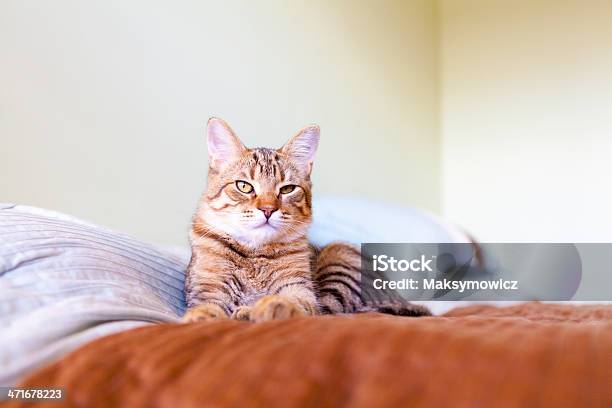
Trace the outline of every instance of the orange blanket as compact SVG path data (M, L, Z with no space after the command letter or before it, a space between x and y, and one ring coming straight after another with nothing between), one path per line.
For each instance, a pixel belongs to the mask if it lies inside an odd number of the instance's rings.
M94 341L30 377L21 385L29 387L57 386L66 387L67 397L63 404L82 407L141 406L173 407L232 406L351 406L364 407L387 406L612 406L612 306L566 306L532 303L508 308L472 307L456 310L443 317L411 318L370 314L350 316L322 316L256 324L234 321L180 325L159 325L131 330Z

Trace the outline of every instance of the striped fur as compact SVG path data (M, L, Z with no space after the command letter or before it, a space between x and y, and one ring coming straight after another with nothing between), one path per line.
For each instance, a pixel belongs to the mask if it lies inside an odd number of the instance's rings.
M359 249L347 243L337 242L327 245L318 255L313 279L317 290L319 311L325 314L348 313L355 313L373 311L395 315L412 316L430 315L429 311L424 307L412 304L399 297L396 293L391 291L366 293L360 289L366 286L375 276L362 266L362 258Z
M320 251L309 245L306 235L312 218L310 173L319 135L318 127L310 126L300 130L282 149L246 148L224 121L212 118L208 125L209 169L207 188L202 197L193 219L190 237L192 256L186 278L185 292L189 309L184 317L185 321L226 318L257 321L262 321L322 313L350 313L371 310L380 310L395 314L425 314L425 311L403 302L372 307L362 298L360 284L360 255L357 249L347 244L338 243L327 246Z

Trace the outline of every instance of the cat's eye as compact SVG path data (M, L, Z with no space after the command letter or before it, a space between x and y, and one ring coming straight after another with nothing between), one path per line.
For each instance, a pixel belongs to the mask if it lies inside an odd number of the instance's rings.
M246 194L252 193L254 189L252 185L247 182L241 180L237 180L235 184L239 191Z
M294 191L296 187L296 185L286 185L282 187L279 190L281 194L288 194Z

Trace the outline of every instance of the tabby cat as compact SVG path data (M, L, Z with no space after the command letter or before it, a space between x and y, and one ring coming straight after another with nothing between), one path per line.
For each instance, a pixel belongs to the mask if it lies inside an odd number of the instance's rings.
M362 299L360 286L361 276L360 272L361 258L359 250L348 244L334 243L319 250L310 245L307 239L307 232L312 216L311 204L312 200L310 176L319 139L319 126L313 125L303 128L280 149L246 148L224 121L217 118L210 118L207 127L209 162L208 184L194 216L190 233L192 256L186 277L185 290L188 308L183 321L229 318L258 322L321 313L346 313L375 310L396 314L415 315L429 314L425 308L402 302L370 307Z

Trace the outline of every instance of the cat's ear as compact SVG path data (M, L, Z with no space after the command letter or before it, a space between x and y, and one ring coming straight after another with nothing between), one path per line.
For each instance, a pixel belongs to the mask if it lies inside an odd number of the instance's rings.
M238 138L226 122L219 118L211 117L207 124L207 142L210 168L220 169L229 163L238 160L246 148Z
M296 133L280 150L287 155L296 163L303 168L310 174L312 170L312 166L319 141L320 129L318 125L309 125Z

